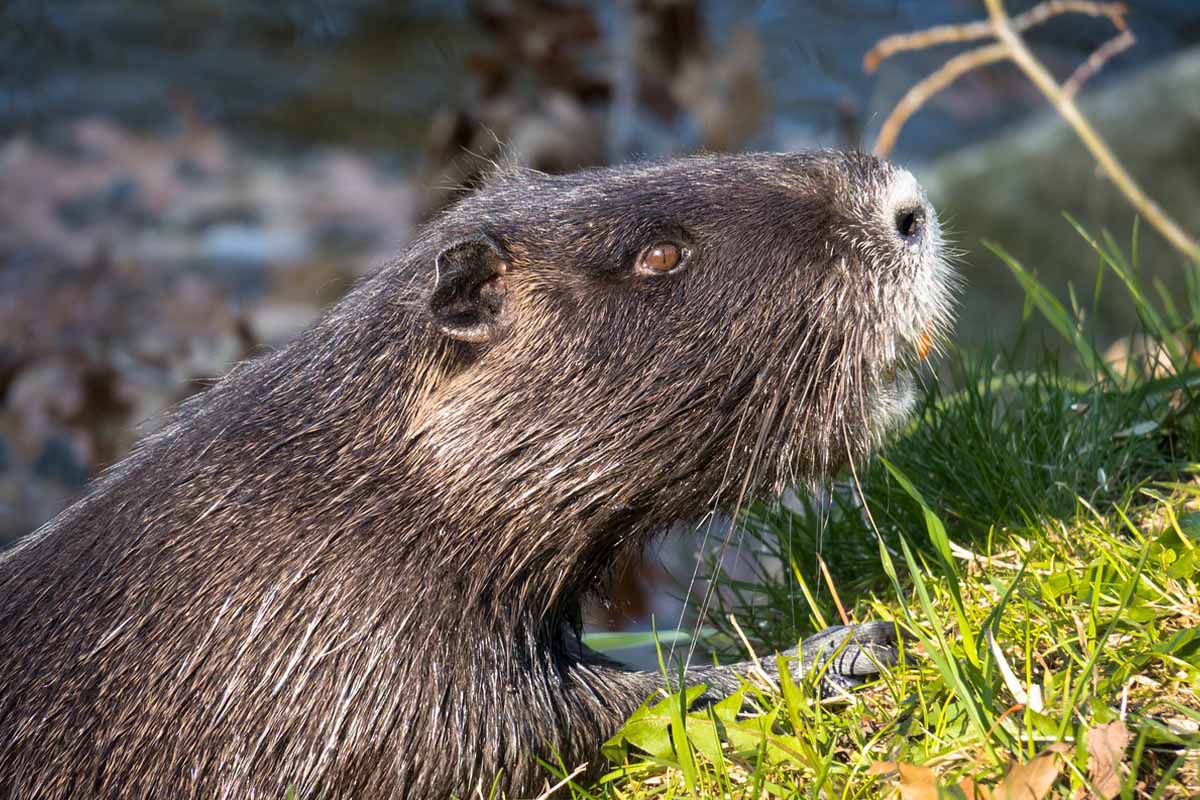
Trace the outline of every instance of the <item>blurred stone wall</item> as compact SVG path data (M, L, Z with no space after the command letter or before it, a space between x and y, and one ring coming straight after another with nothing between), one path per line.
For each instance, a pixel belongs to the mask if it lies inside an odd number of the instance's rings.
M0 544L35 528L79 496L89 478L127 454L135 441L161 423L164 411L226 372L234 362L287 339L314 320L323 307L340 296L355 277L386 258L409 236L414 205L408 185L388 178L359 156L332 150L286 165L250 156L220 132L194 119L182 121L174 135L145 136L94 118L69 125L50 144L19 135L0 145L0 414Z
M963 271L970 287L965 293L959 329L966 341L987 337L1000 344L1009 341L1018 328L1023 297L1007 267L981 245L984 238L999 243L1066 300L1066 282L1073 282L1081 298L1090 302L1099 258L1062 215L1068 211L1097 238L1107 229L1128 255L1136 211L1104 175L1072 129L1050 109L997 137L961 149L917 171L960 246L969 251ZM1080 97L1081 110L1144 189L1194 237L1200 237L1200 48L1188 49ZM1142 219L1140 227L1139 262L1146 278L1160 280L1173 293L1182 288L1185 258ZM1131 334L1138 327L1134 308L1116 276L1108 273L1099 310L1091 309L1095 330L1104 341Z
M748 5L690 0L419 2L414 5L358 0L313 9L284 0L250 4L203 0L134 4L17 0L0 6L0 480L0 543L36 527L79 495L88 479L123 455L174 404L223 374L233 362L287 339L339 297L353 279L401 248L416 223L476 184L495 159L551 170L692 150L868 144L880 121L908 86L942 62L945 48L895 59L873 78L861 74L861 54L882 34L979 17L977 0L928 4L865 0L807 5L773 1ZM1058 214L1064 208L1126 240L1133 215L1064 125L1048 111L1022 127L917 168L968 256L962 328L966 342L986 335L1003 343L1017 327L1023 298L1005 268L978 245L983 236L999 241L1060 290L1066 279L1090 288L1097 261ZM1085 92L1082 105L1134 174L1193 232L1200 230L1198 56L1192 51L1155 63L1162 51L1200 39L1200 4L1146 0L1130 16L1140 44L1110 64ZM1014 69L999 66L964 78L921 110L900 140L899 160L930 156L979 137L1045 103ZM1030 36L1050 67L1063 75L1107 33L1104 21L1064 18ZM1144 227L1142 260L1169 284L1178 280L1179 258ZM1111 279L1103 331L1113 337L1129 331L1132 310ZM1122 73L1137 63L1152 64L1143 74Z

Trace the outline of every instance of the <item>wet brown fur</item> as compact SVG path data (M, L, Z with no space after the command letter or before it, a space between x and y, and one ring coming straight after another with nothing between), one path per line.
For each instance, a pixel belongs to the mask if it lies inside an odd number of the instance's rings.
M946 321L946 280L936 253L916 256L895 242L883 204L897 171L866 155L830 153L705 157L555 177L525 173L503 176L429 225L400 257L363 282L324 319L288 346L243 365L176 413L168 426L94 484L90 494L0 559L0 798L161 797L280 798L289 785L302 797L422 798L469 794L493 781L514 795L535 793L546 776L536 757L596 762L598 745L659 683L659 676L629 671L583 650L577 639L579 602L599 586L620 553L637 552L654 532L751 495L814 479L867 452L902 410L904 386L887 382L887 369L910 358L918 325ZM439 333L429 307L441 253L483 234L505 260L505 322L478 345ZM684 242L693 254L677 275L640 276L631 269L641 247L663 240ZM732 676L698 672L716 685Z

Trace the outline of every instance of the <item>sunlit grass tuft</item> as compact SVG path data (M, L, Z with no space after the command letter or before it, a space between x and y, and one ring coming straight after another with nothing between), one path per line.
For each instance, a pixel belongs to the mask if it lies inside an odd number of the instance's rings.
M848 697L820 699L811 685L786 681L777 690L748 683L742 694L715 708L686 713L687 697L653 698L606 748L617 767L596 786L571 788L575 797L874 797L902 791L903 797L1112 797L1179 798L1200 796L1200 461L1195 344L1200 295L1194 270L1189 296L1178 298L1141 286L1136 267L1106 240L1091 240L1104 269L1126 284L1153 347L1147 359L1110 364L1088 338L1074 290L1064 305L999 248L993 248L1025 288L1029 302L1062 336L1073 358L1045 357L1018 370L996 354L954 355L943 380L931 383L913 425L881 457L800 511L757 507L744 519L742 551L752 553L753 579L724 579L707 623L731 659L747 656L729 617L735 618L760 657L795 643L802 634L841 620L895 619L911 636L901 665Z

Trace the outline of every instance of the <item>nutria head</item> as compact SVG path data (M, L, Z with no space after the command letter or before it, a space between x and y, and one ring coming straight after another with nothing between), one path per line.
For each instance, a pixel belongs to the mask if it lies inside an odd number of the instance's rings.
M821 153L706 157L560 176L521 174L503 179L459 204L424 234L416 249L428 266L422 305L431 329L454 345L446 377L418 414L413 430L442 486L466 490L462 504L488 507L494 518L520 518L526 531L569 519L577 530L609 530L621 539L666 524L752 491L777 489L825 474L862 455L902 416L913 395L910 369L942 335L950 319L952 284L936 215L912 175L867 154Z

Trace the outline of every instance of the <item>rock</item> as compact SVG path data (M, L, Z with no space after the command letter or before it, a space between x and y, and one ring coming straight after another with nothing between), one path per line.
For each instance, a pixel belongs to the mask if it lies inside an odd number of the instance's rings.
M341 296L355 276L390 256L411 233L412 185L371 159L345 152L324 152L302 161L259 158L229 144L222 133L197 123L180 126L167 135L145 135L92 119L62 129L66 146L52 148L24 136L0 143L0 387L0 541L30 532L78 497L87 478L124 457L138 438L163 424L162 412L207 385L262 344L279 344L314 320L322 306Z
M52 517L76 499L80 493L78 489L71 489L56 481L39 478L27 472L14 470L0 475L0 548L27 533Z
M960 318L961 333L968 338L990 337L997 341L1009 340L1020 322L1023 295L1007 268L981 245L982 238L995 241L1038 275L1058 296L1066 298L1065 282L1073 281L1082 299L1090 298L1099 258L1061 215L1067 211L1096 237L1106 228L1128 254L1135 211L1099 170L1093 158L1071 128L1051 110L1026 124L938 161L918 173L958 244L969 252L963 271L969 283ZM1200 159L1196 158L1200 132L1200 48L1192 48L1080 98L1081 110L1145 190L1193 236L1200 236ZM1140 261L1147 281L1157 277L1173 290L1182 290L1184 258L1142 219L1140 237ZM1091 320L1105 340L1128 334L1138 328L1134 307L1119 280L1110 274L1106 278L1101 310L1090 309Z
M306 238L296 231L274 230L250 225L222 224L211 227L204 235L202 256L213 261L230 263L265 264L298 261L306 256L309 248Z
M85 459L77 450L73 443L63 436L59 435L48 438L44 447L33 464L33 472L36 477L55 481L69 488L80 490L85 486L90 475L90 471Z
M247 323L254 340L270 346L277 346L289 340L316 321L322 312L317 306L291 303L267 302L253 309L247 316Z
M380 244L383 234L379 227L371 221L351 217L323 221L317 228L314 236L319 250L332 253L365 251Z
M77 229L88 227L113 216L124 217L128 220L139 224L148 217L140 204L141 192L140 187L134 179L126 175L117 175L102 189L70 197L59 202L56 209L59 217L69 227Z
M692 58L686 61L672 88L679 105L692 115L699 130L701 143L708 150L728 151L740 148L767 125L770 105L767 87L762 75L763 46L751 28L741 28L733 36L726 52L706 58Z
M50 419L64 420L78 416L83 409L85 398L82 375L78 367L65 359L47 359L21 371L13 380L4 399L5 411L19 417L23 423L23 432L35 437L43 436Z
M605 155L603 134L604 128L603 117L587 110L574 98L562 92L550 91L542 100L540 114L525 115L512 127L504 156L515 163L548 172L561 173L603 163Z

